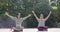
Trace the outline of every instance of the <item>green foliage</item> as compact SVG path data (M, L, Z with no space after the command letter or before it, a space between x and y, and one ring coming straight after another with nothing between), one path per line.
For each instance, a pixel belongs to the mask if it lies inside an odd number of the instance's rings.
M57 23L60 23L60 0L58 0L57 3L57 8L58 8L56 12L54 13L56 13L55 18Z

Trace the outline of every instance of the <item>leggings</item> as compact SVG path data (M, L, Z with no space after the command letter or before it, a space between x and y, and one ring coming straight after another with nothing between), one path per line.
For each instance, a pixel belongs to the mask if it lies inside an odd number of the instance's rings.
M47 26L43 27L39 26L41 27L38 27L39 32L41 29L41 31L46 30L49 28Z
M21 32L19 30L15 30L12 32Z

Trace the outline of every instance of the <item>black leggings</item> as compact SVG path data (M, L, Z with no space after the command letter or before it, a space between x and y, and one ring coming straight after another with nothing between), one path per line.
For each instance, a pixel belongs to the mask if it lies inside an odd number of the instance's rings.
M12 32L21 32L19 30L15 30Z

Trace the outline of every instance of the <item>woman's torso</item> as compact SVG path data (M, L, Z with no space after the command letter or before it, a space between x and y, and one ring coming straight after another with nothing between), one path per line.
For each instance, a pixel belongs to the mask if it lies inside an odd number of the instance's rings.
M41 19L43 20L39 19L38 22L38 27L43 26L45 26L45 19Z

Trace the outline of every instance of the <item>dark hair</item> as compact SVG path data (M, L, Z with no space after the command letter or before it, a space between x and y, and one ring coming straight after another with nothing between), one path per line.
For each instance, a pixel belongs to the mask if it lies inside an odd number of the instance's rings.
M18 15L18 13L15 13L15 17L19 16Z
M19 13L15 14L18 15L18 14Z

